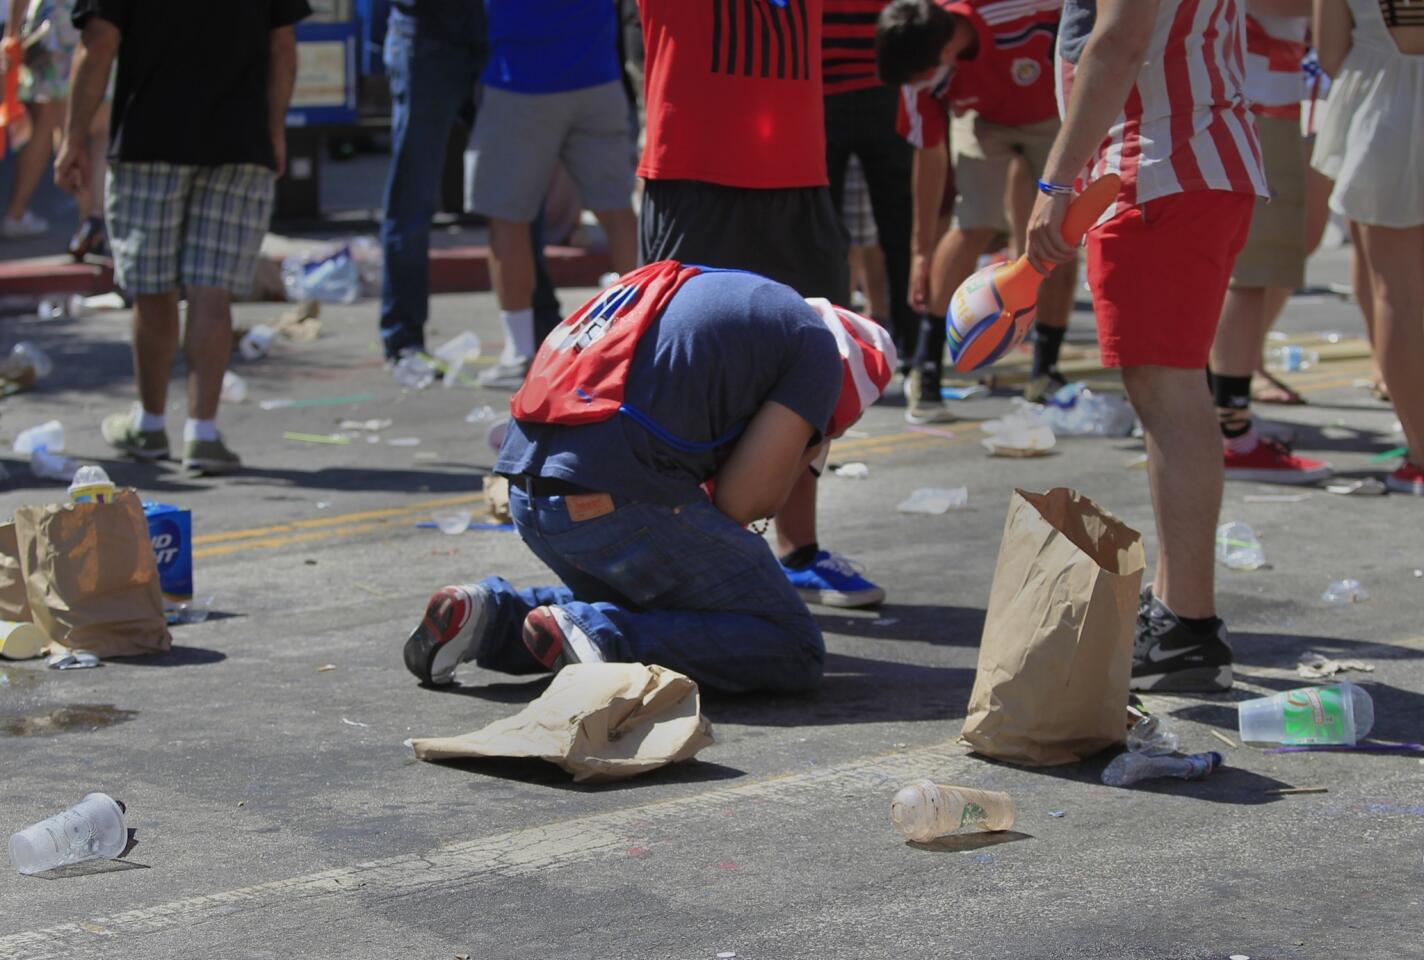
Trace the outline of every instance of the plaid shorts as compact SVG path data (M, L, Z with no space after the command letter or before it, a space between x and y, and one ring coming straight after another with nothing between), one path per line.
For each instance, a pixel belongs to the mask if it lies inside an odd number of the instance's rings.
M131 295L166 294L182 285L215 287L239 296L248 294L253 286L258 253L269 224L274 202L274 171L257 164L241 164L205 167L152 162L132 163L111 163L107 177L106 229L113 254L116 286Z
M842 217L850 237L851 246L873 246L878 244L878 235L867 183L858 157L851 156L847 164L844 189Z

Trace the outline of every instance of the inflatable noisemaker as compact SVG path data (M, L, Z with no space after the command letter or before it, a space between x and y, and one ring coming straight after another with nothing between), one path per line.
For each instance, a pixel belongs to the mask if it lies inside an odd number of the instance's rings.
M1036 313L1038 290L1045 277L1024 256L1014 263L991 265L976 272L964 281L952 296L946 317L947 339L953 369L959 372L971 372L993 363L1024 339ZM1116 174L1107 174L1094 182L1069 205L1062 227L1064 240L1075 247L1117 195L1121 181Z
M7 66L4 76L4 95L0 105L0 157L8 150L18 151L29 141L31 130L28 113L19 99L18 91L20 66L23 58L23 46L17 37L6 37L3 42Z

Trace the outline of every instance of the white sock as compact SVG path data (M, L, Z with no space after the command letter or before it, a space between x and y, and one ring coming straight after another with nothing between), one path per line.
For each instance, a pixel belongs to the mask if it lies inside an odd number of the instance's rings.
M507 361L517 358L524 359L532 358L536 351L533 308L527 308L522 310L500 311L500 320L505 330L506 340L502 358Z
M136 429L143 432L160 431L166 429L166 419L164 413L153 414L146 411L140 403L134 403L132 415L132 423Z
M200 420L190 418L185 421L184 432L184 442L201 441L212 441L220 438L215 419Z

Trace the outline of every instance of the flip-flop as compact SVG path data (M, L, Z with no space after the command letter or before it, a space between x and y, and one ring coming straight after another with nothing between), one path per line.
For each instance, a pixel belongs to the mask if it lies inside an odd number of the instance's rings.
M1305 405L1307 402L1303 396L1265 370L1257 369L1255 375L1265 381L1265 385L1251 393L1253 402L1283 405Z

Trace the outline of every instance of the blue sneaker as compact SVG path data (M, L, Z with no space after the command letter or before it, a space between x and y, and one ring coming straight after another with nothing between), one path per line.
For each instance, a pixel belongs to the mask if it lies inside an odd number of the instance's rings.
M811 565L800 569L781 567L791 583L806 602L832 607L853 608L872 606L885 600L885 590L862 577L847 558L821 549Z

